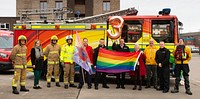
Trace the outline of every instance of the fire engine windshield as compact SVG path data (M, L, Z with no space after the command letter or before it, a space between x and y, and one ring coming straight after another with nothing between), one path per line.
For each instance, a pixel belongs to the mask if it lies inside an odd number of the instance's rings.
M11 36L0 36L0 48L12 48L13 46L13 37Z
M172 31L174 30L170 30L171 25L170 22L172 21L168 20L153 20L152 23L152 35L154 39L158 42L163 41L165 41L165 43L173 43L174 42L173 37L173 32Z
M125 41L126 42L130 43L134 43L138 41L142 36L142 20L133 20L129 21L131 20L126 20L125 23L124 28L123 26L122 32L126 32L127 33L123 33L122 36L126 34Z

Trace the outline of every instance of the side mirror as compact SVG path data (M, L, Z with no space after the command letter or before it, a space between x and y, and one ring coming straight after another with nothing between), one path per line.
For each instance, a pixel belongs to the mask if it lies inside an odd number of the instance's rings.
M178 25L181 26L183 26L183 23L179 21L178 20Z

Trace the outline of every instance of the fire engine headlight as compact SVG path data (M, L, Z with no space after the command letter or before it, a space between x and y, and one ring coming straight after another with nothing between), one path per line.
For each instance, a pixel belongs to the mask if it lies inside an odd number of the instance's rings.
M7 58L8 55L4 53L0 53L0 57L3 58Z

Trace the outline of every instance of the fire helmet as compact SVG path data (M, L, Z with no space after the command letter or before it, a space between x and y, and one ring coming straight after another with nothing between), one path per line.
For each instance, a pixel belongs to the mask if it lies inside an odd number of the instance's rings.
M54 34L51 38L51 40L58 40L58 37L55 35Z
M71 35L67 35L69 36L66 36L66 40L70 40L71 39L72 40L73 39Z
M23 40L25 40L26 42L27 38L23 35L21 35L18 37L18 41Z

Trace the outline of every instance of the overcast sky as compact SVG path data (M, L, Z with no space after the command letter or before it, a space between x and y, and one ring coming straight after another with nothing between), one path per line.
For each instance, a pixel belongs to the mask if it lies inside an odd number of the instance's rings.
M140 15L149 14L147 15L154 14L158 14L158 11L164 8L171 8L171 14L177 15L177 16L182 23L183 21L183 28L184 28L183 32L191 32L200 31L200 0L121 0L120 10L121 9L125 9L130 7L134 7L139 11L138 14ZM0 0L1 1L0 6L0 16L16 16L16 0Z

